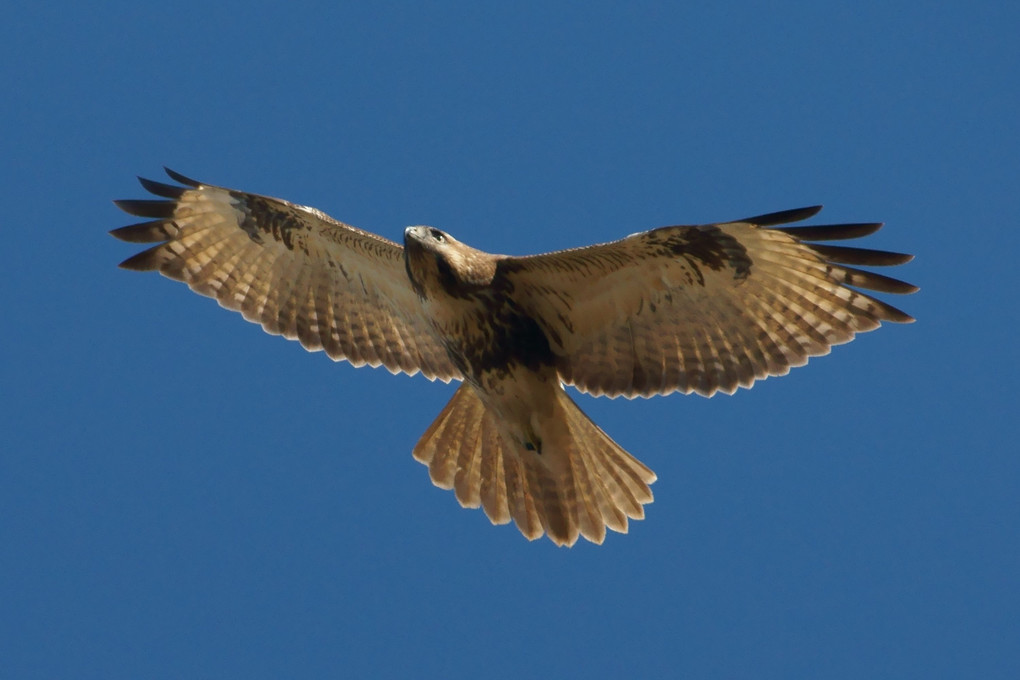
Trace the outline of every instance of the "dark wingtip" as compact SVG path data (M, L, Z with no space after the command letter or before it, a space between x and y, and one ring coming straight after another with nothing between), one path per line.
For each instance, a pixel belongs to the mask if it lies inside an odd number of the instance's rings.
M749 223L759 226L766 227L805 220L819 213L822 209L822 204L806 207L764 214L735 221L737 222Z
M829 261L842 264L873 266L892 266L904 264L912 260L914 256L910 254L851 247L816 244L810 244L811 249Z
M163 246L155 246L132 256L124 260L118 265L120 268L135 271L148 271L157 269L159 265L159 261L156 255L157 251Z
M848 267L840 267L836 270L842 274L844 283L861 288L902 295L911 294L920 289L916 286L903 281L869 271Z
M916 319L912 316L894 307L887 305L885 310L888 316L883 319L883 320L895 323L908 324L916 322Z
M174 199L178 198L188 190L184 187L176 186L163 183L138 176L138 181L146 190L153 194L161 197Z
M184 185L196 188L202 185L202 183L181 174L165 166L162 168L170 178Z
M776 230L789 234L801 241L823 241L856 239L876 233L884 224L877 221L877 223L853 223L830 225L790 227L783 227Z
M120 240L133 243L151 243L169 240L173 235L173 222L166 220L156 220L127 226L112 230L108 233Z
M172 216L174 211L175 205L174 201L160 200L119 199L114 201L116 206L129 214L142 217L159 218L168 218Z

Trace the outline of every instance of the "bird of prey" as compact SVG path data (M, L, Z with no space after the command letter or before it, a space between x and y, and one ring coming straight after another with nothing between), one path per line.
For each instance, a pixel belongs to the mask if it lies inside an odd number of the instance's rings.
M871 234L882 225L873 223L785 227L813 216L820 205L721 223L656 228L608 243L525 257L496 255L477 250L434 227L412 226L404 231L403 246L338 221L313 208L199 182L167 169L177 186L139 178L143 187L161 199L115 201L123 211L150 220L111 231L119 240L155 244L121 263L125 269L158 271L277 333L338 360L462 384L412 450L439 488L453 489L462 507L482 507L494 525L513 521L528 540L547 535L556 545L573 545L579 537L601 544L608 529L626 533L629 520L643 518L656 475L595 425L563 390L566 384L593 395L634 397L696 392L705 396L751 386L757 379L783 374L884 321L904 323L914 319L859 289L901 294L917 291L914 285L848 265L882 266L906 263L910 255L828 244Z

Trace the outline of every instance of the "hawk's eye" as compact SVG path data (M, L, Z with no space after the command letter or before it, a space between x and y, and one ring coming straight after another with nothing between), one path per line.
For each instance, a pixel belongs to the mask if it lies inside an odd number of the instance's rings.
M445 242L445 234L441 231L435 228L430 228L429 231L430 234L433 239L439 242Z

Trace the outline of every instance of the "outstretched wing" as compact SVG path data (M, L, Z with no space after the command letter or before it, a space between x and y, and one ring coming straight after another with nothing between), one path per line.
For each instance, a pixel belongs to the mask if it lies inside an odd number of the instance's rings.
M854 288L901 294L917 291L916 286L846 265L885 266L908 262L912 255L811 243L861 237L877 231L882 224L852 224L797 227L778 226L812 217L820 206L765 215L722 224L666 227L634 235L613 243L501 261L497 275L519 303L542 324L558 357L561 380L591 394L629 397L694 391L708 396L719 390L730 393L769 375L780 375L864 331L878 327L881 321L913 322L909 315Z
M139 178L144 188L165 200L120 200L115 203L127 213L154 219L111 231L116 238L135 243L159 243L121 263L122 268L155 271L188 284L194 291L217 299L222 306L241 312L246 319L259 323L267 332L299 340L309 351L324 350L334 360L346 359L355 365L383 365L392 372L421 373L429 378L447 381L462 377L430 330L406 275L402 246L335 220L317 210L283 201L197 182L167 169L168 175L184 187Z

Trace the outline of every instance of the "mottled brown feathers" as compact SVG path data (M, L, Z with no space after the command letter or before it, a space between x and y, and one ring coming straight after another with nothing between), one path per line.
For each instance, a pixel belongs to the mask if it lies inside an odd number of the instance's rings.
M642 518L656 476L589 420L563 391L562 383L595 395L635 397L684 392L731 392L768 376L780 375L885 322L911 322L911 316L869 293L909 294L916 286L864 268L898 266L912 259L907 254L830 244L871 235L879 223L787 226L818 214L820 206L777 212L725 223L663 227L608 243L526 257L497 256L472 248L433 227L408 227L403 246L343 223L316 210L277 199L208 185L167 170L175 185L140 178L142 186L158 199L115 201L125 212L148 220L111 231L120 240L150 246L121 263L127 269L156 270L279 334L340 360L464 383L413 449L437 486L453 490L462 506L482 508L494 524L513 522L529 540L545 534L558 545L571 545L580 537L601 544L608 530L627 532L629 520Z

